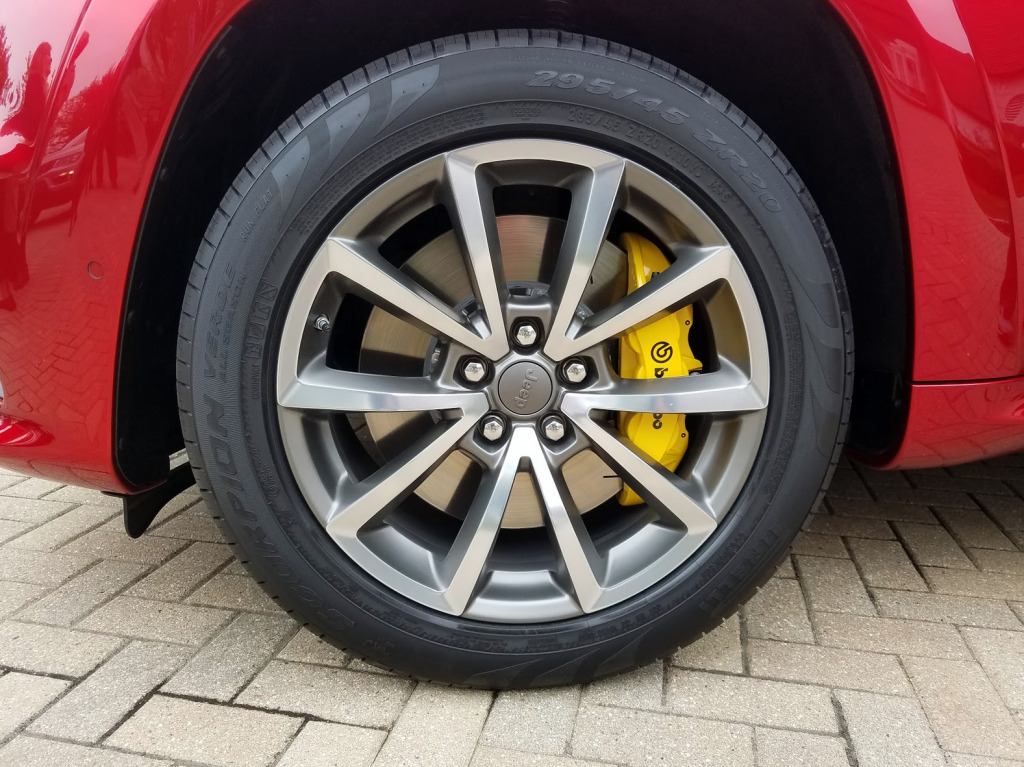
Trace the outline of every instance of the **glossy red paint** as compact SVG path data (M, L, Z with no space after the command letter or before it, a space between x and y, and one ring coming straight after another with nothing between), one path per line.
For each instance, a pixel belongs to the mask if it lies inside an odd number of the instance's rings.
M887 111L901 172L912 260L914 323L913 381L988 379L1017 375L1022 370L1019 265L1005 171L998 136L982 74L953 0L837 0L836 5L857 37L873 71ZM1017 39L1024 20L1024 7L1018 7L1014 18L1005 18L1004 38ZM977 8L989 5L985 0L961 0L961 6Z
M1003 157L1015 233L1015 242L1018 258L1024 259L1024 38L1024 3L1014 0L958 0L958 8L978 59L996 124L1000 150ZM1024 297L1024 269L1018 269L1018 294Z
M247 0L44 0L4 10L0 56L0 363L0 380L7 391L0 410L8 431L46 436L36 440L0 441L0 462L26 472L115 491L127 491L112 464L112 396L125 281L150 182L176 109L204 53ZM1024 3L1008 0L829 0L859 42L885 105L900 166L912 259L914 326L912 373L915 381L966 381L1017 376L1024 372L1020 299L1024 278L1019 261L1024 230L1024 64L1019 30L1024 29ZM905 445L889 463L967 460L975 456L971 445L934 451L931 460L918 448L921 410L936 387L911 389L911 421ZM990 411L946 412L952 423L1001 426L1017 411L998 404Z
M905 439L898 453L885 463L879 464L879 468L925 468L979 460L1024 449L1024 377L996 381L950 384L921 384L912 387L911 406Z
M2 78L13 97L1 99L8 114L0 114L0 319L0 378L6 393L0 413L27 431L53 435L50 441L7 443L0 434L0 461L20 471L114 491L127 491L112 464L112 400L122 302L135 237L153 172L176 107L203 54L242 4L239 0L92 1L87 7L81 0L50 0L5 10L1 24L11 47L9 69ZM93 278L88 267L94 261L102 267L102 278Z

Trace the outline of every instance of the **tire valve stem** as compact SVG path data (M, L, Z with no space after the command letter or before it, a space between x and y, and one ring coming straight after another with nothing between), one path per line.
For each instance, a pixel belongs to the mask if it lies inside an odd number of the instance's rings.
M329 332L331 328L330 320L323 314L319 314L313 321L314 328L318 331L323 332Z

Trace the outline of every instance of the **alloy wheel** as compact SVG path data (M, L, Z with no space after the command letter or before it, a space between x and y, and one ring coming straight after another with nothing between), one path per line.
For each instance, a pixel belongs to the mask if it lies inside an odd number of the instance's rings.
M336 545L368 574L405 597L443 613L499 623L547 622L592 613L632 597L684 565L722 522L745 483L760 446L769 394L769 347L755 291L734 248L697 202L661 176L629 159L581 144L549 139L514 139L477 144L436 155L386 180L345 214L306 265L286 313L277 359L276 382L280 434L292 473L309 507ZM618 373L614 344L622 335L691 303L699 307L704 363L701 375L647 380L622 378ZM619 412L688 414L700 428L674 474L645 455L614 426ZM641 228L668 254L672 265L648 284L627 295L615 287L622 255L609 238L622 221ZM567 210L542 219L498 210L499 189L559 189L569 201ZM441 207L451 225L409 257L393 258L385 245ZM415 265L429 263L443 240L457 256L460 290L422 280ZM366 354L369 337L380 338L383 325L402 341L403 355ZM508 524L510 501L518 493L540 511L525 523ZM620 507L611 495L624 482L645 501L638 507ZM524 248L509 233L532 228L544 235ZM544 428L553 417L564 425L560 437ZM584 376L566 374L567 361L583 365Z

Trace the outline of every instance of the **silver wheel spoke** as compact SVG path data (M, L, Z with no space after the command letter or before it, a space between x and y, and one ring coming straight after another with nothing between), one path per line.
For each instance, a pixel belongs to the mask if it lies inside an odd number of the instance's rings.
M477 297L485 315L494 351L499 356L509 351L504 319L504 305L507 294L491 188L480 183L477 162L456 152L446 156L446 175L450 197L449 212L455 225L455 230L466 258L467 268Z
M568 335L584 292L622 194L622 181L625 164L622 160L616 159L592 167L589 178L573 190L573 200L565 230L563 241L549 291L555 308L548 339L544 347L545 354L558 361L572 354Z
M460 410L464 413L479 416L488 409L484 393L441 389L429 378L408 378L343 371L328 368L324 365L314 365L290 381L278 394L278 404L286 408L349 412L395 412Z
M343 275L349 281L350 289L377 305L434 335L438 335L455 341L490 359L498 359L507 349L507 341L503 335L492 335L485 339L459 314L381 257L364 251L354 243L331 236L326 244L329 271Z
M591 410L621 411L640 413L740 413L761 410L767 406L767 393L763 383L750 377L726 360L722 360L722 368L714 373L659 379L620 379L612 386L602 391L569 392L564 397L561 409L574 419L585 418Z
M530 431L530 441L524 440L524 446L546 510L548 524L578 603L585 613L599 609L605 590L599 581L604 567L562 477L561 473L553 471L546 461L543 450L535 434Z
M499 531L521 458L521 436L526 430L519 429L514 433L498 468L485 472L473 502L450 551L439 566L439 579L444 585L444 599L454 614L463 614L479 582Z
M638 454L621 434L587 418L576 420L577 426L586 433L599 455L618 471L625 482L646 501L683 523L686 527L688 534L705 535L717 527L715 516L705 503L698 499L685 482L651 459Z
M692 303L706 290L720 281L728 281L738 264L734 251L729 246L688 250L664 272L607 308L586 319L575 336L566 339L561 347L567 355L575 354L628 331L632 328L646 325L681 307Z
M465 416L459 420L442 422L391 461L363 481L354 484L343 478L333 506L326 520L326 531L337 538L355 538L361 529L372 522L378 522L403 498L410 493L424 476L442 462L466 432L474 426L476 418Z

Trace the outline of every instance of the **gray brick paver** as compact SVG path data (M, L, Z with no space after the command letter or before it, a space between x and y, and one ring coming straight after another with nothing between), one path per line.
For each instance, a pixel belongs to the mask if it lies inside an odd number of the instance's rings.
M662 662L658 661L639 669L599 680L585 686L583 692L583 701L588 704L617 706L640 709L663 710L664 672Z
M854 470L838 468L835 472L829 487L829 494L831 498L838 498L864 500L871 501L871 496L863 482Z
M978 661L1006 704L1012 709L1024 710L1024 632L1016 632L974 628L962 628L961 632Z
M568 757L515 751L478 745L473 756L470 767L608 767L609 762L599 762Z
M876 612L873 604L852 561L797 556L796 561L798 575L806 593L808 605L812 610L816 610L874 616Z
M1016 550L1014 545L998 528L984 512L977 510L950 509L936 508L935 512L940 519L950 530L962 547L1003 550L1012 551Z
M6 545L0 549L0 580L15 581L48 586L57 586L85 569L98 558L89 556L70 556L62 552L53 553L19 549Z
M889 525L884 520L818 514L810 516L802 528L807 532L846 537L883 540L894 540L895 536Z
M336 723L318 722L308 722L281 758L276 767L337 767L341 763L347 767L370 767L387 734L383 731Z
M982 572L1004 573L1018 576L1024 578L1024 552L987 549L969 549L968 554Z
M901 544L895 541L851 538L848 542L854 561L859 569L864 583L868 586L913 591L927 591L927 585L910 560Z
M748 636L763 639L771 639L795 642L814 642L814 637L803 593L799 581L773 578L766 583L741 610Z
M132 642L103 664L31 725L28 729L30 733L85 743L96 743L124 717L141 700L186 661L191 653L185 647L146 642Z
M21 475L9 474L4 470L0 472L0 492L14 485L22 482L25 478Z
M946 752L948 767L1024 767L1024 761L1008 760L997 758L977 756L952 752Z
M68 502L4 497L0 497L0 516L4 519L39 524L57 517L77 504Z
M374 763L376 767L468 767L492 701L492 695L489 691L445 688L429 684L421 684L416 688L391 731Z
M70 626L112 598L120 591L148 571L149 566L137 563L115 560L102 560L18 613L17 619L56 625Z
M28 477L17 483L4 488L0 495L30 499L37 499L48 493L54 492L62 487L61 483L34 477Z
M186 600L190 604L209 606L233 610L273 613L279 615L283 613L283 609L273 601L255 580L247 575L229 575L219 574L205 584Z
M31 767L178 767L183 764L307 767L393 765L500 767L577 767L703 764L733 767L1024 767L1024 503L1023 455L946 471L879 473L844 463L819 514L812 515L782 568L741 611L713 632L661 662L586 686L494 694L416 684L353 659L285 616L232 557L194 490L177 497L144 538L132 542L121 532L117 502L92 491L0 473L0 627L0 763Z
M194 513L190 510L176 516L165 523L151 530L151 535L215 543L223 543L223 537L213 521L209 516L204 507L200 507L200 510Z
M674 665L692 669L738 673L743 673L743 656L741 643L739 613L738 612L721 625L689 646L677 650L671 657L670 662Z
M970 659L970 652L954 625L888 618L876 618L829 613L815 613L812 618L819 644L826 646L874 652L958 660Z
M581 709L570 750L574 757L612 762L634 767L653 765L668 767L754 767L752 728L746 725L601 706L584 705Z
M922 567L927 566L973 570L974 566L958 544L946 530L940 526L909 523L893 523L901 540L915 563Z
M513 690L498 693L490 710L480 741L482 745L515 750L558 755L565 753L575 723L580 701L580 687L573 686L546 690L530 691Z
M121 638L57 627L8 620L0 623L0 666L32 672L73 677L82 677L90 672L124 643Z
M0 519L0 545L22 535L33 528L32 523Z
M43 596L49 592L48 588L42 585L19 582L0 580L0 618L7 617L31 602Z
M670 669L666 697L668 710L682 714L773 727L788 728L832 734L840 732L828 689L820 687L793 683Z
M390 727L398 717L413 686L412 682L403 678L311 665L273 661L236 697L239 703L264 709L309 715L328 720L368 727Z
M947 623L958 625L974 626L1015 630L1024 630L1021 620L1017 619L1005 601L943 594L919 593L880 589L874 589L873 594L881 616Z
M138 539L131 539L124 533L120 520L115 518L112 523L121 528L111 532L102 527L92 531L72 541L57 551L61 553L94 558L118 559L159 566L186 545L188 541L152 536L144 536Z
M953 661L908 657L903 660L918 696L941 746L949 750L987 756L1014 759L1024 759L1024 735L980 666L972 661Z
M349 655L320 638L307 628L301 628L298 632L276 656L282 660L340 667L346 667L352 659Z
M977 505L967 493L961 491L945 490L936 490L924 488L910 488L880 487L876 491L880 501L900 503L920 504L953 508L976 509Z
M817 735L758 727L755 732L757 752L757 767L849 767L845 740L839 737Z
M53 551L77 537L102 524L118 512L108 507L101 506L81 505L51 520L8 542L9 547L45 551Z
M900 696L912 696L913 691L895 656L855 650L758 640L750 640L748 647L751 675L762 678L822 685L835 688L854 689Z
M832 535L801 531L790 545L792 553L802 556L812 556L845 559L849 560L850 556L841 538L837 535ZM821 515L812 515L813 519Z
M830 496L828 502L833 514L839 517L858 517L868 519L886 520L892 522L896 521L937 525L938 521L927 506L918 506L905 504L885 503L834 498Z
M203 648L162 687L165 692L227 702L241 690L270 659L280 643L295 630L295 623L289 616L241 614Z
M156 759L142 755L123 753L103 748L92 747L27 736L18 736L0 749L0 764L4 767L171 767L172 763L165 759Z
M127 591L128 595L143 598L177 601L183 599L224 564L233 558L227 545L198 542L180 552Z
M227 767L267 767L283 751L302 724L302 720L295 717L159 696L153 697L107 738L104 744L153 756Z
M772 578L787 579L791 579L795 580L797 576L794 568L791 556L786 556L781 563Z
M122 502L119 497L106 495L96 490L69 485L44 495L42 500L79 504L85 504L97 506L106 506L120 511L122 507Z
M68 681L16 672L10 672L0 677L0 741L6 739L20 727L37 715L70 686Z
M199 646L209 640L231 616L230 612L211 608L121 596L115 598L81 620L76 627L82 629L162 642L169 642Z
M916 487L924 489L955 490L976 494L1012 495L1012 491L1000 480L995 478L956 476L951 476L943 471L943 473L910 472L909 475Z
M976 499L989 516L993 520L1005 530L1024 532L1024 500L1015 496L1010 497L1000 496L983 496L979 495Z
M836 693L857 759L859 767L945 767L943 756L919 702L911 698L898 698L863 692L841 690Z
M1024 601L1024 579L1011 574L970 571L951 570L927 567L921 570L930 587L937 593L1000 600Z

